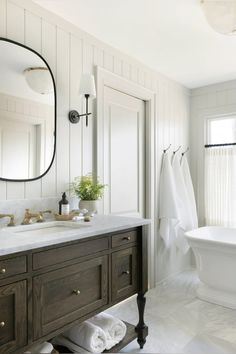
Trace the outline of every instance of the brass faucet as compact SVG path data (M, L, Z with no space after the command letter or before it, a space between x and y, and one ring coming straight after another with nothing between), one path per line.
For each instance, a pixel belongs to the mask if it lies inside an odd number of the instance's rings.
M42 211L39 211L39 217L37 221L38 222L44 222L44 218L43 215L49 213L50 214L53 212L50 210L46 210Z
M43 214L46 213L51 213L51 210L40 211L36 213L32 213L28 210L30 209L25 209L25 213L24 218L21 224L24 225L28 225L32 223L32 219L36 218L36 222L42 222L44 221Z
M9 217L10 218L10 222L6 225L9 226L15 226L14 217L14 215L12 214L0 214L0 218Z

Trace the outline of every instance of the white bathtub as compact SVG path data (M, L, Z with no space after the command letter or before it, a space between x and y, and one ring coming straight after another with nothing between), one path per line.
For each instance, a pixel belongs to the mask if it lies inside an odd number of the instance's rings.
M204 227L188 232L185 234L189 243L193 250L196 260L198 274L201 281L197 291L197 295L201 299L227 307L234 309L236 309L236 229L216 227Z

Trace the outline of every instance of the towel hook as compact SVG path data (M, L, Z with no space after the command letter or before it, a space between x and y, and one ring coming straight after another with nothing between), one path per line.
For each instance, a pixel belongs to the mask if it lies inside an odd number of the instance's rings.
M177 150L173 151L173 154L177 153L181 148L183 146L180 145Z
M183 156L189 151L189 147L182 153L182 157Z
M170 149L171 145L171 143L167 148L162 151L165 153Z

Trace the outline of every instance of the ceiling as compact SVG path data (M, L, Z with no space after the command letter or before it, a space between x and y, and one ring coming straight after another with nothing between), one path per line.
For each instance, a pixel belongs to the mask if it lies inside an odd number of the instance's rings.
M215 32L208 24L201 9L200 0L80 0L34 0L35 2L66 19L101 40L137 59L152 68L190 88L199 87L215 83L236 79L236 36L226 36Z

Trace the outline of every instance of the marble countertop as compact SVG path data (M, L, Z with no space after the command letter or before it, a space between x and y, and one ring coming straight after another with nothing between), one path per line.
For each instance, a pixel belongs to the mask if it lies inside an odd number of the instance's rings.
M0 230L0 256L7 255L20 252L39 248L71 241L80 240L86 238L118 231L140 226L142 226L150 224L150 220L141 218L127 217L107 215L95 215L90 222L86 223L83 221L74 222L82 225L80 229L75 227L69 230L61 231L58 233L45 233L39 237L34 232L30 233L30 225L28 231L26 226L23 228L28 232L14 232L14 228L7 228Z

